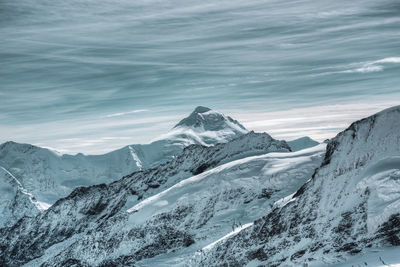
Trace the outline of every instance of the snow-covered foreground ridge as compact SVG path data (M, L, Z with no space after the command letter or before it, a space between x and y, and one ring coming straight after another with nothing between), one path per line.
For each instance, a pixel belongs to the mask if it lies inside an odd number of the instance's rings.
M222 241L195 258L194 265L207 266L241 266L245 265L254 266L260 265L275 266L296 266L307 263L332 263L345 260L348 255L362 253L368 248L375 247L400 246L400 106L396 106L356 122L329 142L324 160L321 165L315 172L311 180L304 184L283 207L277 207L263 217L255 221L253 225Z
M158 234L173 234L169 237L183 238L185 244L191 240L189 234L184 234L182 230L167 225L166 219L161 226L157 223L157 227L151 228L151 222L139 226L137 221L130 223L132 217L125 211L130 207L194 175L199 175L208 170L241 158L273 152L288 152L289 148L285 142L276 140L267 135L250 132L227 143L221 143L214 146L191 145L184 149L182 154L174 159L157 167L146 170L136 172L108 185L103 184L75 189L68 197L58 200L52 207L33 218L25 217L12 227L0 229L0 246L1 250L0 259L0 265L11 266L18 266L39 257L44 261L49 257L62 266L59 260L54 259L55 255L49 252L60 253L65 251L64 257L71 253L70 250L82 245L82 240L98 238L100 233L111 235L127 234L126 238L131 238L140 244L139 248L143 249L146 242L157 242L157 239L142 239L136 236L133 239L132 233L147 235ZM128 253L123 245L124 238L117 238L119 246L113 243L109 243L112 239L106 239L98 243L109 246L117 255L124 255ZM95 249L96 256L86 260L107 260L101 253L106 253L110 259L117 256L111 254L106 247ZM163 250L158 249L152 253L160 254L169 248L167 244ZM132 213L133 218L138 218L137 213ZM166 232L159 231L165 227ZM122 230L127 228L128 234ZM176 245L173 240L170 245ZM209 191L205 186L205 193ZM79 240L74 239L81 235ZM63 257L62 261L69 260ZM311 170L316 166L310 166ZM38 266L35 262L32 266ZM255 189L262 190L256 186ZM137 246L132 245L132 249ZM81 258L77 254L76 258ZM65 247L66 242L69 246ZM113 236L112 240L117 237Z

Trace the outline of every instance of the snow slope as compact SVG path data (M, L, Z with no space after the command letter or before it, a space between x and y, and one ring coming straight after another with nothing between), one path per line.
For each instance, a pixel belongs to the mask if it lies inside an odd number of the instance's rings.
M161 192L139 202L131 207L124 213L102 222L95 232L89 232L53 256L35 261L28 264L34 266L44 262L50 266L55 266L72 258L76 261L91 266L120 264L126 266L137 264L147 266L168 266L173 262L177 264L186 264L194 253L240 226L259 217L266 210L270 209L275 201L286 195L296 191L308 178L321 161L325 146L320 147L299 153L270 153L265 155L248 157L227 163L181 181ZM87 244L98 244L93 246Z
M161 192L194 175L198 176L210 169L221 166L235 160L276 151L288 152L289 148L285 142L272 139L269 135L250 132L227 143L221 143L214 146L191 145L184 149L183 153L172 160L154 168L135 172L109 185L102 184L88 187L81 187L76 189L67 197L59 200L47 210L32 218L26 217L12 227L0 229L0 253L0 265L20 265L41 256L43 261L48 257L55 257L52 251L57 254L64 250L71 249L86 238L95 238L102 233L107 234L121 233L125 221L129 215L126 211L141 201ZM156 235L160 234L160 230L165 226L165 230L162 234L169 234L185 243L191 240L185 233L170 226L165 222L164 226L158 224L157 228L151 228L150 224L142 225L140 229L130 228L135 234ZM114 242L123 242L122 238L104 240L105 242L95 243L109 246ZM111 253L106 250L99 249L99 253ZM62 246L66 243L70 244L67 248ZM98 255L95 258L107 260ZM85 238L76 236L84 234ZM159 255L164 252L156 250ZM124 249L117 253L124 253ZM136 236L135 240L141 242ZM61 250L54 247L61 247Z
M328 266L333 267L337 267L360 266L385 267L400 267L400 258L399 247L385 247L383 248L374 248L366 249L362 253L355 255L350 255L345 257L343 262L331 264ZM321 262L316 261L309 264L310 267L325 267L328 265Z
M253 221L272 209L275 202L285 196L293 193L304 184L321 161L325 148L325 144L320 146L297 153L270 153L265 155L250 157L228 163L183 181L154 196L139 203L128 210L131 214L128 220L130 224L139 225L151 225L158 228L159 219L163 218L162 223L169 223L181 231L185 231L192 236L194 243L183 251L173 252L153 258L140 261L136 264L144 266L165 266L178 265L187 266L193 254L203 250L211 249L215 242L235 234L242 229L249 227ZM191 212L186 214L179 213L183 209L187 209Z
M46 206L49 206L59 199L71 193L74 188L81 186L87 186L104 183L109 183L135 171L151 168L171 159L182 152L184 148L192 144L212 145L218 143L227 142L248 132L236 121L222 114L203 107L197 107L191 114L172 129L168 134L149 144L139 145L130 145L103 155L85 155L81 154L73 155L62 155L48 149L37 147L32 145L9 142L0 145L0 166L4 167L12 176L16 178L24 189L33 195L35 199ZM14 192L18 188L2 187L10 192L3 196L7 202L14 201ZM10 218L16 218L32 214L29 208L26 212L19 208L19 216ZM15 221L7 220L10 226ZM11 214L18 212L10 210Z
M34 216L38 214L40 210L43 210L43 206L28 192L24 189L19 181L9 172L4 168L0 166L0 215L1 213L0 222L0 228L10 224L19 220L25 215Z
M344 261L348 255L353 255L364 251L368 248L375 248L400 245L400 145L400 105L356 122L329 142L324 160L310 180L295 193L285 205L276 207L271 213L266 212L265 216L255 221L253 225L215 245L212 249L204 252L201 258L197 256L195 265L204 266L239 265L256 266L260 264L271 266L295 266L315 262L332 263Z

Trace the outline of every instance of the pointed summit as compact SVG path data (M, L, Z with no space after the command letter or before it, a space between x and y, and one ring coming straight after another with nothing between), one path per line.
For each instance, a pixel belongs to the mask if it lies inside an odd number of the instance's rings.
M207 107L201 106L197 106L189 116L183 119L177 124L167 133L152 141L168 140L170 142L179 142L187 146L191 144L199 144L207 146L216 144L217 143L224 143L234 139L244 134L249 133L247 129L237 121L228 116L226 116Z
M194 113L204 113L210 111L211 109L207 107L202 106L198 106L198 108L197 106L193 112Z
M181 120L174 128L181 127L187 127L194 128L197 130L211 131L232 130L239 133L243 133L247 132L246 128L237 121L228 116L225 116L224 114L214 111L207 107L202 106L198 106L189 116Z

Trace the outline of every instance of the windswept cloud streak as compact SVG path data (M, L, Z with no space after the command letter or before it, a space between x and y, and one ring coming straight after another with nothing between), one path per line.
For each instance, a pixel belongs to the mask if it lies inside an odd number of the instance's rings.
M144 116L144 112L141 116L133 116L93 117L81 118L74 120L60 120L30 124L14 125L0 124L0 133L7 133L8 139L3 138L0 143L10 140L20 142L27 143L50 148L61 153L72 154L80 153L91 154L100 154L109 152L127 145L133 144L148 143L153 138L164 133L173 127L174 123L181 119L181 115L171 115L159 113L151 113Z
M321 141L335 136L339 132L346 128L353 122L400 103L395 101L384 101L386 102L368 103L337 104L333 105L316 106L271 112L256 113L250 113L242 115L237 114L237 118L249 129L261 132L266 132L277 138L288 140L292 140L304 136L308 136L316 140Z
M384 70L384 65L387 64L393 64L400 63L400 57L388 57L390 58L386 58L379 60L363 63L361 67L354 69L343 71L343 73L352 73L356 72L361 73L366 73L371 72L380 71Z
M92 0L69 1L23 0L2 0L0 36L0 142L11 140L42 145L73 153L103 153L127 144L148 142L167 131L197 106L202 105L221 111L241 121L250 129L268 132L281 138L294 138L304 134L320 140L331 137L350 122L380 110L376 105L378 96L391 100L400 99L399 6L396 0L347 0L327 1L303 0L298 1L262 0L247 1L233 0L216 0L158 1L105 0L95 4ZM340 104L330 109L326 107Z
M134 110L126 112L115 113L104 116L107 118L122 116L132 114L144 112L149 111L146 109L142 109L138 110Z
M102 154L131 144L146 143L166 133L181 119L189 114L194 106L185 113L173 114L154 113L150 112L144 117L145 113L137 112L142 116L116 116L76 120L66 120L14 126L0 125L0 131L11 135L14 141L31 143L41 146L51 148L62 153L74 154L81 152L87 154ZM349 126L352 122L373 114L386 108L399 104L395 101L383 101L374 103L360 102L340 104L315 106L265 112L254 110L226 110L215 109L238 120L249 130L260 132L267 132L276 138L290 140L305 136L309 136L314 139L320 141L333 137L339 132ZM27 131L31 135L26 135Z

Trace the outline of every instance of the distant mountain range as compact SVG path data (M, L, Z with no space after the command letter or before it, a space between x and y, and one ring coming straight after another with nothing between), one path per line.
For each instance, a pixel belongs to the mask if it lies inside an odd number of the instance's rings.
M1 198L0 210L4 210L3 215L0 219L0 226L12 224L22 216L36 214L41 210L51 205L60 198L66 196L71 193L73 189L79 186L88 186L103 183L109 183L133 172L155 166L170 160L182 152L184 148L192 144L200 144L206 146L229 141L248 132L245 128L236 121L228 117L204 107L197 107L189 116L181 121L168 133L149 144L142 144L130 145L103 155L86 155L80 154L74 155L60 154L51 150L27 144L21 144L13 142L7 142L0 145L0 188L7 192ZM21 201L15 201L16 198L23 199L26 207L26 213L19 206Z
M288 142L276 140L267 134L250 132L234 119L201 106L180 122L167 134L149 145L133 145L101 156L59 155L43 148L7 142L0 147L1 182L3 219L0 231L0 266L134 266L278 266L321 265L345 261L346 257L400 245L400 105L356 122L325 144L320 144L306 137ZM140 147L147 153L132 155L130 149ZM150 150L153 154L154 164L149 160Z
M80 153L75 155L61 154L51 150L31 145L12 142L7 142L0 145L0 187L6 193L0 196L0 209L3 215L0 219L0 227L10 225L26 215L32 216L49 207L59 199L71 193L74 188L81 186L88 186L103 183L109 183L133 172L150 168L171 160L182 152L185 147L194 144L199 144L205 146L210 146L220 143L225 143L249 132L237 121L229 117L205 107L199 106L187 117L183 119L170 131L149 144L140 144L130 145L103 155L85 155Z

